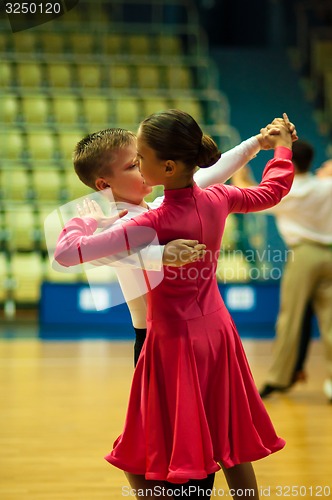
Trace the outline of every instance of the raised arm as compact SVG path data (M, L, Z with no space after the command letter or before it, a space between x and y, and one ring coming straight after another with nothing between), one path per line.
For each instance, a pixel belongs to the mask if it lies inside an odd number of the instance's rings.
M261 211L274 206L288 193L292 185L294 174L294 168L291 161L292 153L290 149L280 146L275 149L274 158L268 162L264 170L261 183L257 186L248 188L241 188L233 186L223 186L228 200L229 212L241 213Z
M269 134L270 126L261 130L265 141L275 150L273 159L269 161L264 170L261 183L257 187L241 188L233 186L219 185L212 186L210 189L217 193L223 194L223 198L228 200L228 212L252 212L264 210L276 205L289 191L292 185L294 174L294 168L291 161L292 155L292 147L293 137L286 120L277 119L272 122L271 127L278 130L278 134Z
M271 140L271 134L279 136L281 132L278 123L282 122L288 129L291 135L292 141L296 141L298 139L295 125L289 121L287 114L284 113L283 119L275 119L272 123L261 129L260 133L250 138L223 154L216 164L206 169L202 168L197 171L194 176L194 180L201 188L205 188L214 184L223 183L232 177L235 179L233 183L242 187L248 187L248 183L249 179L245 176L245 170L242 168L261 150L273 149L275 146ZM255 185L254 181L249 185Z
M202 189L211 185L225 182L230 178L240 169L245 165L260 151L261 147L257 136L253 136L230 150L222 154L220 159L212 166L206 169L201 168L195 173L194 178L195 181Z

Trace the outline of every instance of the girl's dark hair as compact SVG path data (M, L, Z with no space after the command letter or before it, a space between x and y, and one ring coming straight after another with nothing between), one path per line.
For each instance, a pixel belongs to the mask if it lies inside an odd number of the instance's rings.
M220 158L221 154L215 141L210 137L204 134L195 120L188 113L175 109L171 109L163 112L152 114L141 123L140 128L140 134L145 143L154 150L158 158L162 160L167 160L182 161L190 170L198 166L202 168L208 167L214 164Z

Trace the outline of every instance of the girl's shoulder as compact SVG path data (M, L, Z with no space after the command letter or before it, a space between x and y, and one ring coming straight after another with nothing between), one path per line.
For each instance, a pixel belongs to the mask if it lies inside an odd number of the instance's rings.
M219 200L219 201L226 198L228 199L229 195L229 192L234 186L223 184L215 184L210 186L209 186L202 190L208 197L212 196Z

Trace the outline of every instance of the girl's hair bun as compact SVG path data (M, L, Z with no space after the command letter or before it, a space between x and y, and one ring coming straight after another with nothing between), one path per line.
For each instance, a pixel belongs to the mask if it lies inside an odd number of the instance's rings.
M201 168L207 168L211 166L217 162L221 158L221 153L217 145L213 139L209 135L203 134L200 147L198 152L196 164Z

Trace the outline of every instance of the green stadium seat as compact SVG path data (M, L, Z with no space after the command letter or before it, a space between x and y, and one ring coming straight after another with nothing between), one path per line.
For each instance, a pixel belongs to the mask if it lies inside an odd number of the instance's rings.
M57 147L56 140L54 134L50 131L36 131L30 130L27 134L27 152L29 157L33 160L52 160L56 157L57 151Z
M86 123L90 126L96 125L105 128L108 126L109 118L109 100L106 96L105 98L99 97L84 97L83 100L83 112Z
M6 33L0 33L0 52L5 53L6 53L10 44L10 39L12 38L12 34Z
M6 205L4 213L4 223L7 243L7 247L11 250L20 250L29 251L34 249L36 244L35 219L34 209L32 205L26 203L24 204Z
M79 34L75 33L71 34L67 37L67 42L69 46L69 51L75 54L82 54L86 55L93 54L94 50L94 45L95 41L94 39L94 35L90 34Z
M61 33L54 33L44 32L39 34L39 40L40 48L43 53L56 54L63 54L65 51L65 36Z
M170 89L180 89L191 90L193 86L192 75L189 67L183 66L170 66L166 68L166 86Z
M12 125L18 120L19 110L19 105L18 98L13 94L5 94L0 96L0 121L4 123Z
M156 44L157 49L159 54L162 55L180 56L183 52L181 44L181 40L177 36L162 34L157 37Z
M61 198L62 176L58 169L54 168L45 168L35 167L32 172L32 187L35 198L39 201L56 201Z
M2 159L17 160L21 159L24 152L24 145L25 147L23 135L20 129L15 129L13 128L8 131L2 132L0 135L0 148Z
M77 143L86 135L82 130L76 129L75 130L65 131L59 130L58 138L59 140L59 151L62 159L67 160L71 162L73 153Z
M0 302L3 302L2 303L6 300L7 296L7 290L9 282L8 283L9 275L9 269L7 256L4 252L0 252Z
M24 253L19 253L17 252L12 254L10 261L11 274L14 281L13 298L17 304L28 304L37 303L40 297L40 288L44 272L43 260L40 254L36 252Z
M16 53L25 53L32 54L37 51L37 41L38 41L36 33L32 31L24 31L20 32L12 33L12 39L11 41L13 49Z
M48 122L50 115L49 101L47 97L39 95L34 96L26 95L22 97L22 111L23 119L26 125L31 124L43 124Z
M176 109L180 109L188 113L199 123L204 123L204 118L202 110L202 106L200 100L196 98L192 98L182 97L184 98L179 98L171 100L171 106Z
M79 123L80 119L80 106L79 102L77 98L73 96L55 96L54 93L52 98L53 106L53 121L59 125L60 128L62 124L73 125Z
M126 39L125 35L119 34L108 34L101 37L101 50L103 54L108 55L117 55L123 53L124 43L125 39Z
M25 88L32 88L41 87L44 81L42 65L40 63L28 62L19 62L17 65L17 86Z
M95 64L78 64L76 68L77 72L77 86L85 88L99 88L103 86L103 81L102 66Z
M73 167L72 167L65 170L64 175L65 179L64 183L67 194L67 201L71 201L84 196L91 194L92 190L87 186L82 183L78 177Z
M7 203L9 200L16 201L24 201L30 196L31 188L31 182L30 173L27 169L23 167L11 166L10 168L2 169L1 176L1 190Z
M137 98L121 98L114 100L113 105L114 116L115 122L115 126L132 129L134 129L137 127L142 115L141 113L139 101Z
M60 88L65 88L67 89L71 87L72 83L72 65L69 63L48 63L46 67L46 80L49 87Z
M127 38L128 47L128 51L129 55L140 55L149 56L153 47L151 47L151 39L149 35L142 34L144 35L129 35Z
M132 73L132 67L127 64L111 64L108 70L109 82L109 86L113 88L117 88L126 89L130 88L133 84L134 79Z
M137 75L136 84L138 88L145 89L160 89L162 80L161 69L159 66L149 65L139 65L137 68Z
M142 103L143 105L143 116L145 117L150 115L151 114L169 109L172 107L167 99L163 98L156 98L150 97L152 98L144 98Z
M332 66L332 40L329 40L312 38L311 43L311 56L312 72L312 76L322 76L325 69Z
M13 85L14 81L14 66L12 63L8 62L1 62L0 67L0 88L7 90Z

